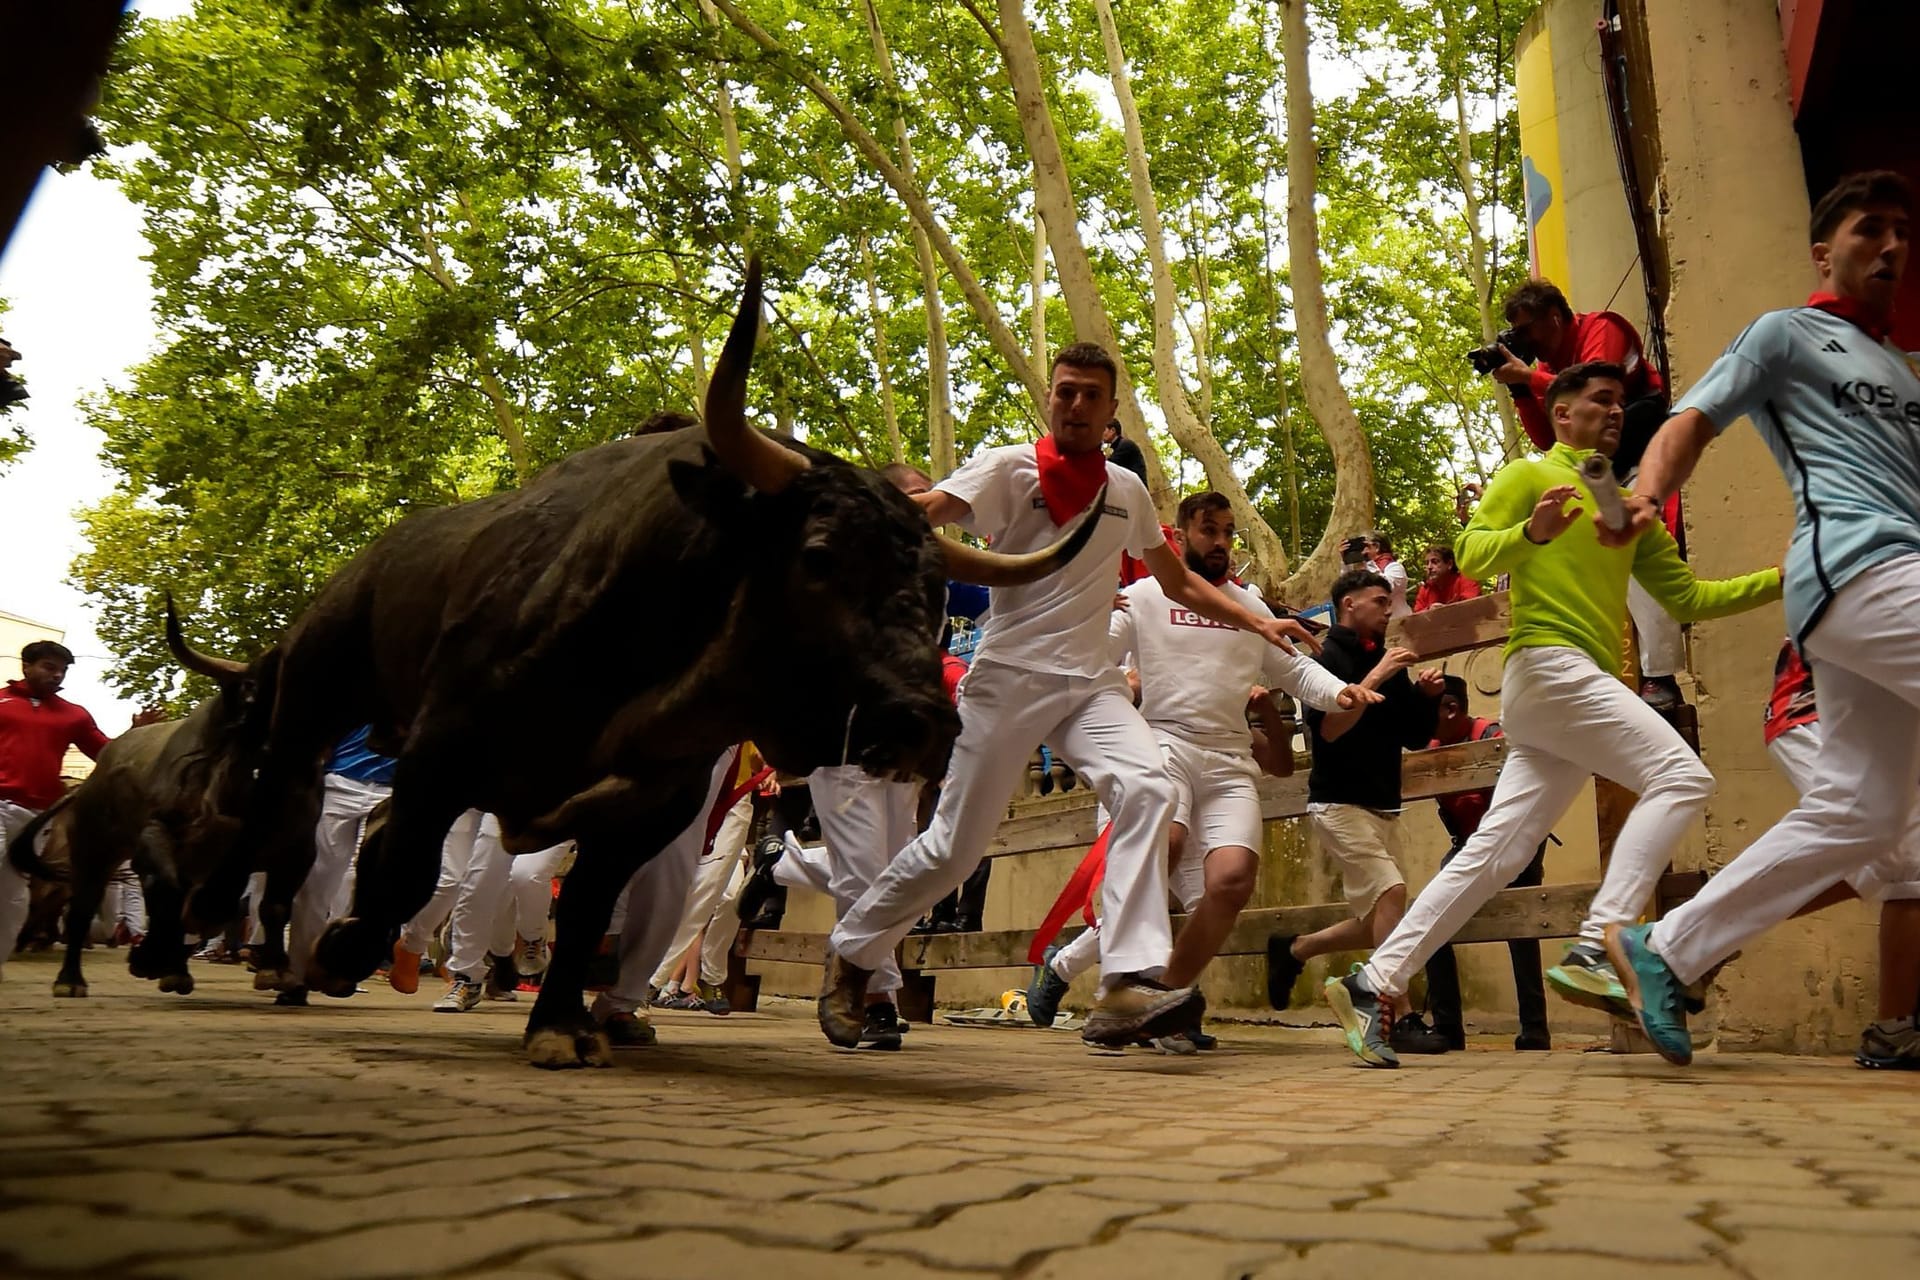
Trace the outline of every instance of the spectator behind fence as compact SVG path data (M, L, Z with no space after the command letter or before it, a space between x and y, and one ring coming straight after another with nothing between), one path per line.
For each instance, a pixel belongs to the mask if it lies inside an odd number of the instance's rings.
M1363 547L1366 560L1388 584L1391 601L1391 618L1405 617L1412 612L1407 600L1409 577L1404 566L1392 552L1391 540L1385 532L1377 529L1368 531L1361 535L1364 541Z
M1117 419L1109 421L1103 433L1103 442L1107 448L1110 461L1136 474L1143 483L1147 482L1147 466L1140 446L1124 437L1121 423Z
M1428 548L1425 556L1426 576L1417 593L1412 612L1418 613L1434 607L1476 598L1482 595L1482 588L1478 582L1459 573L1453 550L1450 546L1436 544Z

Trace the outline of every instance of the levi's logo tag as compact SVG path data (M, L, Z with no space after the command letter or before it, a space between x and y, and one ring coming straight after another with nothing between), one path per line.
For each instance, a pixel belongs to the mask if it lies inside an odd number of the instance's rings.
M1169 621L1171 625L1233 631L1238 629L1231 625L1208 619L1189 609L1174 606L1169 609Z

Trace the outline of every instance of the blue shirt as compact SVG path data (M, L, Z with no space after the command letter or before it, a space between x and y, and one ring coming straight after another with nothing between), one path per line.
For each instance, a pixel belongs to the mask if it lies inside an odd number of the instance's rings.
M1676 407L1702 411L1718 433L1743 416L1750 418L1785 476L1795 503L1796 523L1785 566L1785 601L1789 629L1797 644L1804 644L1838 591L1866 570L1898 556L1920 553L1920 375L1913 358L1838 316L1811 306L1763 314L1744 331Z
M329 757L325 769L326 773L337 774L355 781L384 785L391 785L396 764L396 758L372 751L366 745L371 726L363 726L348 734L338 743Z

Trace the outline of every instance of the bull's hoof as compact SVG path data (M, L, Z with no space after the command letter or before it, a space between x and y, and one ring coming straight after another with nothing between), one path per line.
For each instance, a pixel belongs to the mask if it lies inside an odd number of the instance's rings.
M153 939L147 939L129 948L128 967L131 976L149 980L162 978L178 970L181 960L180 954L167 954L169 949L160 947Z
M611 1044L605 1033L583 1016L580 1024L567 1026L548 1026L528 1030L523 1042L530 1064L546 1069L566 1069L584 1066L611 1067L614 1061Z
M183 995L191 994L195 987L195 981L189 973L181 971L161 976L158 981L158 989L162 992Z
M306 986L327 996L342 998L352 995L360 982L371 975L386 956L387 942L383 931L356 916L332 920L315 943L307 964Z
M253 988L258 991L285 991L301 984L289 968L263 965L255 970L253 977Z
M73 980L57 979L52 985L52 993L55 998L86 998L89 994L89 988L87 983L77 979Z

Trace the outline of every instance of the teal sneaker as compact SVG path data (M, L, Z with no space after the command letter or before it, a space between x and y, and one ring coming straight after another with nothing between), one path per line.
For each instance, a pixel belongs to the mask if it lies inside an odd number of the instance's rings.
M1377 1068L1397 1068L1400 1064L1398 1056L1388 1042L1386 1015L1379 997L1364 981L1361 964L1356 963L1345 977L1329 978L1323 988L1325 997L1341 1023L1349 1048L1364 1065Z
M1685 987L1662 958L1647 943L1652 925L1610 926L1606 933L1607 949L1627 989L1629 1000L1641 1027L1662 1057L1673 1065L1690 1065L1693 1055L1692 1041L1686 1026Z
M1043 1028L1052 1026L1058 1015L1061 1002L1068 992L1070 984L1052 969L1052 961L1062 948L1056 945L1045 949L1042 963L1036 967L1027 992L1027 1010L1030 1021Z
M1559 964L1547 970L1546 977L1556 993L1573 1003L1630 1019L1634 1016L1625 988L1603 946L1589 941L1582 941L1568 947Z

